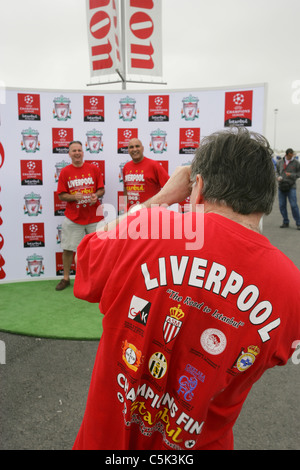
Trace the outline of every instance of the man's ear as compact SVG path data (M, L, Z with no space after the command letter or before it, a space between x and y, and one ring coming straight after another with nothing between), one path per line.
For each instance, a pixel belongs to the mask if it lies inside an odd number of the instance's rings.
M197 174L196 179L196 185L195 189L196 193L195 198L195 203L198 204L203 204L204 201L203 196L203 191L204 183L201 175Z

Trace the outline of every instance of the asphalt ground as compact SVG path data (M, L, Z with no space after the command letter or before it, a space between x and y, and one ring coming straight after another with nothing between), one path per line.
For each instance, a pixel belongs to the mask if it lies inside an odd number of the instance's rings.
M82 341L54 340L22 336L0 332L0 339L5 343L6 355L5 364L0 364L0 450L71 450L82 419L94 361L98 344L98 341ZM259 382L254 385L245 403L234 429L236 450L300 450L300 367L291 360L286 366L274 368L266 372ZM279 229L282 221L278 208L278 201L276 200L272 213L263 220L263 233L300 268L300 231L296 230L292 217L289 229ZM297 195L300 204L300 184L298 180Z

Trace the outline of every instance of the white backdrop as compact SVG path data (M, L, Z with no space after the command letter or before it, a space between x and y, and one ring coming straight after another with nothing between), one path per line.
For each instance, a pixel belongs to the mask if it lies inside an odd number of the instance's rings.
M23 280L52 279L61 275L62 267L59 227L62 222L64 206L55 197L59 167L70 163L67 147L70 140L81 140L85 150L85 159L99 165L104 175L106 192L102 203L113 205L118 210L118 195L122 190L122 167L130 158L127 152L127 142L132 137L138 137L143 143L146 156L160 161L167 167L170 174L179 165L189 163L201 139L205 136L235 122L257 132L264 133L264 113L266 94L266 85L252 85L247 87L149 92L122 91L118 92L92 93L84 91L6 89L5 102L0 107L0 283Z

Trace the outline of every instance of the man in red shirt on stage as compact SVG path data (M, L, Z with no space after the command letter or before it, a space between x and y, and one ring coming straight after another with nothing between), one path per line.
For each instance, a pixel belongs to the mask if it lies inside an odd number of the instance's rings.
M139 139L133 138L128 145L128 152L132 159L132 161L126 163L123 169L124 194L127 198L127 209L130 209L133 205L145 202L160 191L169 178L169 175L160 163L144 156L144 147Z
M87 235L78 247L74 293L76 297L98 303L103 315L103 333L99 344L83 421L73 449L146 450L224 450L233 448L233 427L252 386L267 369L287 363L300 339L300 273L294 263L275 247L260 232L260 217L271 212L276 192L276 183L271 149L266 139L242 127L217 133L203 139L190 168L184 166L176 170L161 191L143 205L137 206L95 234ZM181 213L163 207L185 200L189 195L193 211Z
M66 202L65 217L62 226L62 230L61 245L63 249L63 258L64 276L56 287L56 290L61 291L70 285L70 281L69 276L74 253L85 234L91 233L96 231L97 223L104 217L97 214L97 209L100 205L99 199L104 195L104 184L102 175L98 167L90 163L84 161L84 156L81 141L74 141L69 144L69 155L71 159L71 164L63 168L60 172L57 191L59 199Z

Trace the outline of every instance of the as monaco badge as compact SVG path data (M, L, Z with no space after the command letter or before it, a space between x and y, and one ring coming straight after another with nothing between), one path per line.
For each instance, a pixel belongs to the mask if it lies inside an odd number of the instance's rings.
M185 314L180 308L179 304L178 307L174 307L170 309L170 315L167 316L165 320L163 328L163 332L164 340L166 344L173 340L178 334L182 325L182 320Z

